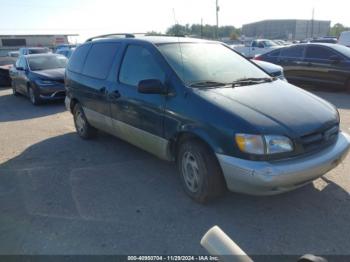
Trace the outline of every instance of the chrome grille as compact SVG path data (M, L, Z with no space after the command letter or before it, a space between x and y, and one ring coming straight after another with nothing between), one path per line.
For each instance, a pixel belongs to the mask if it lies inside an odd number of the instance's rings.
M302 144L304 148L305 151L308 152L319 149L323 148L334 143L339 133L339 127L340 126L336 125L322 131L309 134L301 137Z

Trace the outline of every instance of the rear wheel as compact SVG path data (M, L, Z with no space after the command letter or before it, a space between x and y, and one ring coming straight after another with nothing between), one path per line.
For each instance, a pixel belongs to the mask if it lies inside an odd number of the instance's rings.
M28 87L28 95L30 100L33 105L39 105L40 103L40 99L37 94L33 88L34 87Z
M177 161L178 169L185 192L193 199L197 202L201 203L205 203L209 200L220 196L224 194L226 190L226 184L219 164L213 152L204 144L196 140L189 140L182 143L178 151Z
M349 78L346 83L345 86L345 91L350 94L350 78Z
M74 118L74 122L76 129L77 132L80 137L84 139L89 139L94 138L97 134L97 129L96 129L89 124L87 120L83 110L80 104L79 103L75 105L73 112Z

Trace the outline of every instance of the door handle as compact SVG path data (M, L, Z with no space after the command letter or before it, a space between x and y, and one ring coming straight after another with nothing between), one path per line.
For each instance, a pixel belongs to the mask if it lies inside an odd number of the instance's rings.
M106 87L101 87L99 90L99 92L103 94L106 93Z
M120 92L117 90L115 90L109 94L109 97L113 100L119 99L121 96Z

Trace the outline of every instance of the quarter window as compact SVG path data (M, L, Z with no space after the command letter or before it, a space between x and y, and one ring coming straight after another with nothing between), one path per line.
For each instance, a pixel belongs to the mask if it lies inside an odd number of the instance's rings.
M157 62L152 54L145 48L141 46L134 45L130 45L127 49L124 58L120 71L119 77L119 81L125 84L133 86L137 86L141 80L152 79L157 79L163 82L165 78L165 74Z
M110 70L110 68L119 49L119 43L99 43L93 45L87 57L82 74L95 78L100 79L106 79Z
M337 54L333 52L327 48L322 47L318 46L309 46L307 49L306 54L306 58L319 59L329 60L331 56L333 56Z
M86 57L91 47L90 43L86 45L83 45L77 48L73 55L69 61L68 70L73 72L80 73L82 71Z

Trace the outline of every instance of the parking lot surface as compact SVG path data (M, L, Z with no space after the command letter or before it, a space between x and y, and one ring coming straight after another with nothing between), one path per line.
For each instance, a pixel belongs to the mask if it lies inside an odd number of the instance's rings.
M323 255L336 254L350 254L350 157L323 178L303 188L286 194L269 197L255 197L231 193L205 206L194 203L183 192L174 164L162 161L131 145L109 135L100 134L96 140L85 141L76 136L71 114L65 111L63 103L46 104L34 108L25 97L14 97L9 89L0 89L0 254L207 254L198 244L202 236L211 226L218 225L249 254L298 254L311 253ZM350 95L338 93L314 92L339 107L342 120L342 129L350 134Z

